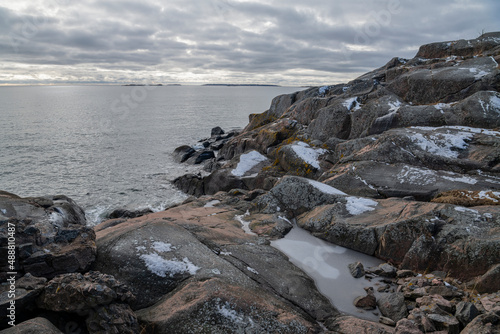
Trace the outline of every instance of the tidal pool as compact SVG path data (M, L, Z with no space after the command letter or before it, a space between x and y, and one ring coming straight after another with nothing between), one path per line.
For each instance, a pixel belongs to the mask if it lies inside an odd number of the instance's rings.
M348 264L359 261L367 268L381 264L381 260L371 256L326 242L313 236L308 232L296 226L282 239L272 241L271 245L287 255L290 261L307 273L315 282L319 291L328 298L339 311L365 319L374 321L378 321L377 310L371 311L366 311L356 308L353 304L354 299L359 296L366 296L365 287L373 287L376 292L378 280L374 279L371 282L363 277L356 279L352 277L348 268Z

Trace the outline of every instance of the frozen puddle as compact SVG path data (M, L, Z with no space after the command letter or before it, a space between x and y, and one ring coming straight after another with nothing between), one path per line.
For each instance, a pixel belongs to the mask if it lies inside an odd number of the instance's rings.
M295 226L283 239L272 241L271 245L287 255L291 261L305 272L314 280L319 291L328 298L341 312L353 315L362 318L378 322L378 317L372 313L374 311L366 311L356 308L353 304L354 299L359 296L365 296L366 294L364 287L374 286L376 292L375 280L369 281L364 278L355 279L351 275L348 268L348 264L359 261L367 268L380 265L382 261L368 255L344 248L324 241L313 236L306 231L300 228Z

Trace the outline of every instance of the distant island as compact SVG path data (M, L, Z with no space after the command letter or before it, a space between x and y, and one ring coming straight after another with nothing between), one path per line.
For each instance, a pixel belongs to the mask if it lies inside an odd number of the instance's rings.
M125 84L121 86L163 86L163 84L137 84L133 83L131 84Z
M271 87L282 87L278 85L264 84L205 84L202 86L228 86L232 87L241 86L254 86Z

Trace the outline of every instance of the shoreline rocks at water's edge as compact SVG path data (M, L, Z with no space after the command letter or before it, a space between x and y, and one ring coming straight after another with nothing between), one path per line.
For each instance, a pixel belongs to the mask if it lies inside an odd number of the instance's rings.
M188 175L173 181L183 190L198 197L165 211L151 214L117 212L116 217L89 230L72 200L60 196L25 200L11 194L0 194L2 228L15 221L18 235L24 241L15 250L23 255L16 267L20 275L18 306L27 310L26 319L33 318L26 328L46 317L62 331L75 325L84 332L149 332L153 333L216 332L356 333L360 332L399 333L408 332L475 333L485 330L498 330L500 317L498 293L500 274L499 226L500 216L500 132L500 75L498 64L500 53L500 34L487 34L476 40L425 45L413 60L393 59L388 64L345 85L327 86L276 97L266 113L251 116L246 129L225 134L220 127L198 145L178 148L173 156L181 163L203 163L208 176ZM318 292L311 279L268 243L270 239L283 237L291 227L285 219L292 218L317 237L387 260L402 270L386 280L383 298L378 298L382 324L342 315ZM447 277L425 275L436 271L446 272ZM256 236L244 232L240 224L245 223ZM61 309L57 301L65 300L69 308ZM392 304L400 305L399 313L389 309ZM423 273L418 278L409 270ZM369 270L364 277L376 275ZM6 237L1 246L6 250Z

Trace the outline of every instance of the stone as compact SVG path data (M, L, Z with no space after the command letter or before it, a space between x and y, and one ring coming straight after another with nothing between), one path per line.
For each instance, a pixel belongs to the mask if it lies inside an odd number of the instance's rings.
M460 332L460 323L455 317L446 315L432 314L428 314L427 317L428 318L432 321L437 331L438 330L446 330L451 334L459 334Z
M392 334L397 333L393 328L381 323L377 323L370 321L362 319L357 318L352 316L342 316L335 319L330 320L325 323L325 326L334 333L352 334L367 333L388 334Z
M224 130L220 127L218 126L211 129L211 137L218 136L225 134Z
M456 309L455 316L464 328L465 327L466 327L473 319L477 317L480 313L474 304L470 302L466 302L462 301L456 305Z
M89 333L112 333L135 334L140 332L140 327L136 315L131 309L129 305L121 303L115 303L107 305L101 305L93 309L88 317L87 316L86 323L87 329Z
M365 271L362 263L360 262L356 262L348 265L348 267L352 276L355 278L360 278L364 276L365 275Z
M37 304L39 308L57 312L63 312L76 313L80 315L87 315L93 308L103 305L108 305L114 302L128 303L132 303L135 299L134 295L129 291L128 287L114 278L113 276L94 271L91 271L83 275L79 273L64 274L56 277L47 283L41 294L37 299Z
M440 295L429 295L427 296L421 297L416 299L416 302L418 307L434 305L438 306L441 309L445 312L449 313L453 313L453 307L451 303L443 297Z
M0 331L0 333L5 334L62 334L63 332L61 331L48 320L42 317L38 317L16 324L16 326L5 329Z
M405 302L404 295L401 293L383 293L378 296L377 304L382 315L391 319L396 322L406 317L408 313Z
M496 312L489 312L478 316L471 321L460 333L463 334L495 334L500 332L500 316L498 311Z
M174 150L173 155L174 160L179 163L182 163L188 160L196 151L195 149L190 146L184 145L179 147L178 147Z
M148 208L132 211L122 208L121 208L113 210L108 216L108 219L127 218L134 218L142 216L153 212L152 210Z
M473 282L473 285L476 290L481 293L487 292L491 292L495 291L499 289L500 275L500 263L492 266L489 270L478 279Z
M358 308L360 308L366 310L371 310L376 309L377 305L377 301L374 295L373 294L369 294L366 296L361 296L356 298L353 303Z
M379 317L379 322L386 325L393 327L397 326L396 325L396 322L389 318L382 316Z
M407 319L403 319L399 321L396 323L395 333L400 334L424 334L413 321Z
M39 197L20 198L19 196L3 195L0 199L0 211L5 223L0 228L0 254L7 254L8 240L7 225L15 225L17 252L19 256L15 270L21 275L29 273L39 277L51 278L59 274L70 272L81 272L89 269L96 256L95 233L91 228L87 227L84 211L71 199L63 195ZM13 270L7 266L5 261L1 271L0 278L6 280L6 273Z

